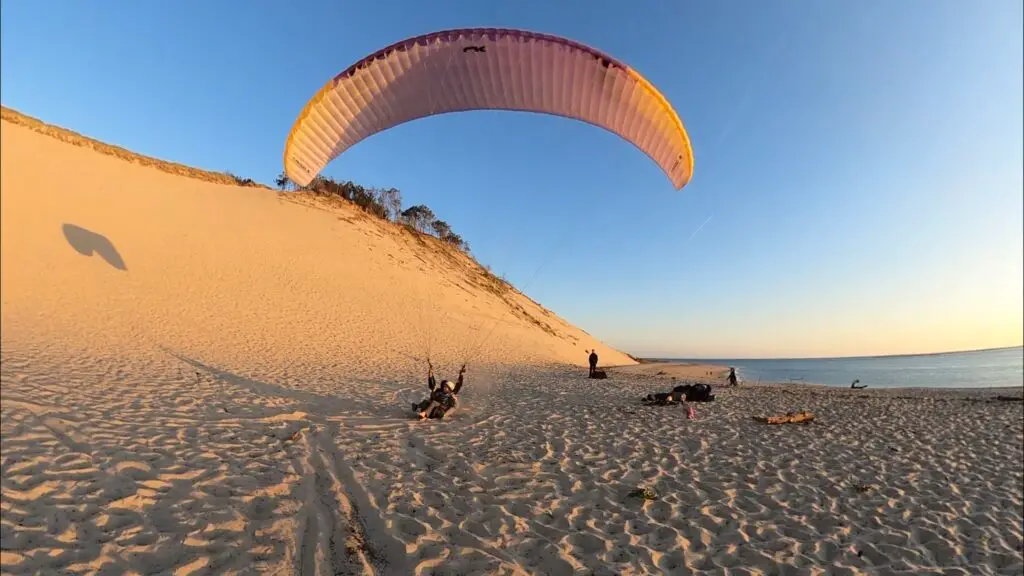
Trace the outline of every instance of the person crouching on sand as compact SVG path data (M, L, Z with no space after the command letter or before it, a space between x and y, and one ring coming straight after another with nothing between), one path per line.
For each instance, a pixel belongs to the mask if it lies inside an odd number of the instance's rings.
M432 364L428 361L428 387L431 391L430 396L421 403L412 405L413 411L417 412L420 419L430 418L441 418L456 409L458 404L457 397L464 383L465 364L461 367L457 381L453 386L449 380L444 380L438 385L434 376Z

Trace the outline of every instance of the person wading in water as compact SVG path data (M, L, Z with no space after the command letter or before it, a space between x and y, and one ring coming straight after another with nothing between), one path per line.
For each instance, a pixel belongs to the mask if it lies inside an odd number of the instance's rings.
M730 386L738 386L738 381L736 373L734 368L730 368L730 370L727 378Z

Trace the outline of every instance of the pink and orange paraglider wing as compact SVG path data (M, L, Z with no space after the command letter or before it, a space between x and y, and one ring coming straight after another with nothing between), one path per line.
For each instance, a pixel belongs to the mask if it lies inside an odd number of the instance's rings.
M645 79L629 67L600 52L564 38L510 29L464 29L438 32L404 40L364 58L331 80L304 107L287 138L284 156L285 173L296 184L306 186L329 162L357 143L374 134L412 120L437 114L484 109L538 112L576 119L609 130L635 145L657 163L678 190L692 178L693 157L689 139L681 120L664 97Z

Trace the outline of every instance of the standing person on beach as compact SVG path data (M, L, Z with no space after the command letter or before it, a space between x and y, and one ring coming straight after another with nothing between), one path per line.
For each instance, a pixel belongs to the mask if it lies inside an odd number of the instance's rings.
M598 362L598 356L595 349L590 352L589 358L589 377L593 377L596 371Z
M727 378L728 378L729 385L733 387L738 386L738 381L736 373L734 368L730 366L730 370Z

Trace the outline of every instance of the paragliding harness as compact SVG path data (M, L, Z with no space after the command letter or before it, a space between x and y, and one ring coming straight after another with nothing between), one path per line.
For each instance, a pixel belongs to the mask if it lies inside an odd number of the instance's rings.
M431 419L441 419L448 412L457 407L458 403L457 396L463 386L465 366L464 365L453 388L449 381L445 380L438 384L431 368L428 374L428 387L431 391L429 397L420 403L412 405L415 412L420 412L427 409L432 403L436 404L427 416Z

